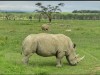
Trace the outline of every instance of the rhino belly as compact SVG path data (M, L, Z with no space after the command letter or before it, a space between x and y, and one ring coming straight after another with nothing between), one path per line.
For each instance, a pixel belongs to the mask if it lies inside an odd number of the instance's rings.
M43 48L38 48L36 51L37 54L44 57L55 56L57 51L56 52L55 48L43 47L45 48L41 47Z

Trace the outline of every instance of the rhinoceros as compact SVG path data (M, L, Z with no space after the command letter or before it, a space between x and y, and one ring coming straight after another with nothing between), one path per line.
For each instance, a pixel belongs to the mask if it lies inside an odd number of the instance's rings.
M23 63L28 64L29 58L33 53L35 53L39 55L44 57L55 56L57 60L57 65L55 66L60 67L62 66L61 61L61 60L65 55L66 57L66 58L69 64L71 65L75 65L81 60L85 57L84 56L81 58L77 55L75 51L76 51L75 49L76 45L73 43L69 37L64 35L65 34L52 34L44 33L41 33L37 34L31 34L27 36L24 40L22 44L22 48L23 60L22 58Z
M42 30L47 31L49 30L49 25L47 24L43 24L41 27Z

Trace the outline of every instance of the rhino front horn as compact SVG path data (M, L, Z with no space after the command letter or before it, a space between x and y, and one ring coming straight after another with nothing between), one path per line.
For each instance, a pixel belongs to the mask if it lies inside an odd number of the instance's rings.
M80 58L76 61L79 62L84 59L85 56L84 56Z

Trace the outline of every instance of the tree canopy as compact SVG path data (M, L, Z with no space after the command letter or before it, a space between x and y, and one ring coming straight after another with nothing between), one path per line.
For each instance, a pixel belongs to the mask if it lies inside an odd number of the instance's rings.
M39 13L40 13L39 22L41 18L41 15L46 15L48 18L50 23L52 20L52 13L57 13L61 12L60 6L64 6L64 3L59 3L58 5L54 6L50 5L50 4L46 6L42 5L42 3L38 3L34 4L38 7L40 8L35 10L35 11Z

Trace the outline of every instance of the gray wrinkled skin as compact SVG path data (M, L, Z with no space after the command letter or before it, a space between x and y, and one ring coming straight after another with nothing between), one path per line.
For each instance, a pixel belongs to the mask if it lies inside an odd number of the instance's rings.
M34 53L35 53L41 56L46 57L52 56L56 56L57 61L57 65L55 66L59 67L63 66L61 64L61 59L65 56L66 56L66 60L67 58L69 64L72 65L76 65L79 61L83 59L84 58L79 58L77 54L76 56L75 49L75 47L76 45L72 43L71 39L68 37L62 34L53 34L42 33L38 34L31 34L27 36L24 40L22 45L22 49L23 59L22 58L23 63L27 64L29 60L29 57Z

